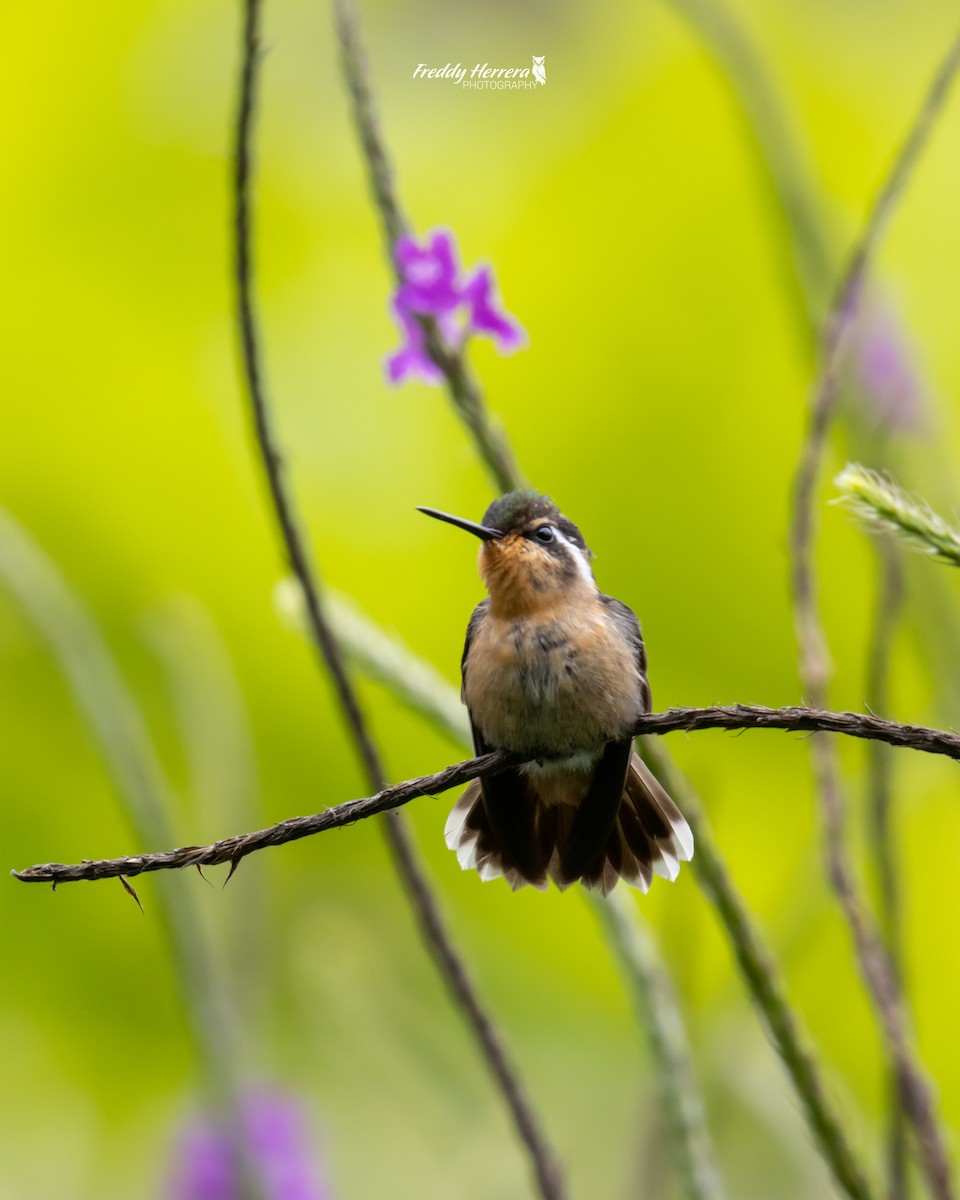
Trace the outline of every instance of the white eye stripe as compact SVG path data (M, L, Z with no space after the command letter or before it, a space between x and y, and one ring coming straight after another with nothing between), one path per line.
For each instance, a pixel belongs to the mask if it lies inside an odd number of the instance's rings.
M585 553L582 548L565 536L563 532L554 526L554 532L556 537L573 552L574 560L581 575L591 586L596 586L592 571Z

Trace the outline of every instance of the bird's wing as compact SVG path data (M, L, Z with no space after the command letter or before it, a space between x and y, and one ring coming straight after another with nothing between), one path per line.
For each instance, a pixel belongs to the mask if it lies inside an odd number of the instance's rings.
M461 661L461 699L466 704L466 689L467 661L473 640L482 624L487 617L489 606L489 599L484 599L474 610L468 623ZM478 756L496 749L483 738L468 708L475 752Z
M461 660L461 699L465 703L465 690L467 666L467 661L471 645L477 632L487 615L489 607L489 599L484 599L474 610L469 620ZM477 753L483 752L477 746Z
M633 651L640 680L642 699L642 712L652 712L651 693L647 677L647 660L640 623L635 613L624 603L612 597L601 594L599 599Z

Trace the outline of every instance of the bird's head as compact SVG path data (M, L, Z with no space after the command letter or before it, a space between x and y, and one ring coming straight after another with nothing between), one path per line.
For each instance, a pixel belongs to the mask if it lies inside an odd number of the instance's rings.
M592 556L578 528L563 515L549 498L534 491L514 491L499 498L490 505L479 524L429 508L419 508L421 512L459 527L480 538L479 569L490 594L492 614L507 617L523 615L575 600L578 593L594 595L597 590L589 561Z

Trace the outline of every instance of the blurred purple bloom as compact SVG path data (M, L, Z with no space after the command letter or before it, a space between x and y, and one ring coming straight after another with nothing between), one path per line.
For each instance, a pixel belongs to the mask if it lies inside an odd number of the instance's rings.
M176 1151L176 1164L169 1191L170 1196L178 1200L231 1200L235 1193L231 1155L224 1135L208 1124L197 1122L182 1131Z
M522 328L504 313L498 312L493 305L493 279L491 267L481 267L463 288L463 297L470 307L469 327L471 331L488 335L494 340L501 351L507 353L519 348L523 344L524 336Z
M877 302L867 302L859 314L851 341L849 362L861 402L877 425L892 431L916 430L922 423L924 386L915 362L915 357L901 324L890 306Z
M449 231L436 230L429 237L428 245L422 250L411 236L403 235L396 241L395 260L404 282L397 289L395 306L405 311L440 317L456 308L460 300L460 291L457 284L458 266L455 243Z
M497 307L492 269L482 265L470 276L462 279L454 237L447 229L430 232L421 247L411 236L401 236L396 243L395 258L401 279L392 300L392 313L403 335L403 344L385 360L387 377L391 383L399 383L410 377L418 377L429 383L440 383L442 374L427 354L423 330L417 317L431 317L436 320L442 337L450 348L458 349L470 333L490 337L502 353L511 353L524 343L524 333L520 325Z
M417 377L428 383L439 383L442 379L442 373L425 351L423 330L417 320L407 312L395 301L393 305L393 314L404 335L404 340L400 348L388 356L386 363L387 377L390 383L399 384L409 377Z
M330 1200L331 1193L321 1179L312 1154L302 1113L298 1105L285 1097L267 1093L254 1093L244 1103L240 1116L240 1126L249 1163L258 1173L264 1200ZM208 1116L200 1116L184 1128L178 1140L175 1165L167 1193L171 1200L236 1200L239 1195L238 1175L229 1133Z

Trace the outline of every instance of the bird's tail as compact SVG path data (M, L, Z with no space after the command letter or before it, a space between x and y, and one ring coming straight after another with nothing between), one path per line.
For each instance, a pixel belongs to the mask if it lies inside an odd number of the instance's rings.
M447 845L456 852L462 869L475 869L485 881L502 875L514 890L528 884L545 890L551 878L561 889L579 880L583 885L607 895L620 879L646 893L655 874L670 880L676 879L681 861L690 861L694 848L692 831L674 802L635 752L631 757L621 800L610 832L602 849L576 879L566 876L561 866L569 842L577 805L547 801L536 780L530 776L517 802L523 808L510 825L525 832L523 849L519 852L495 833L485 807L481 780L472 781L450 814L445 829Z

